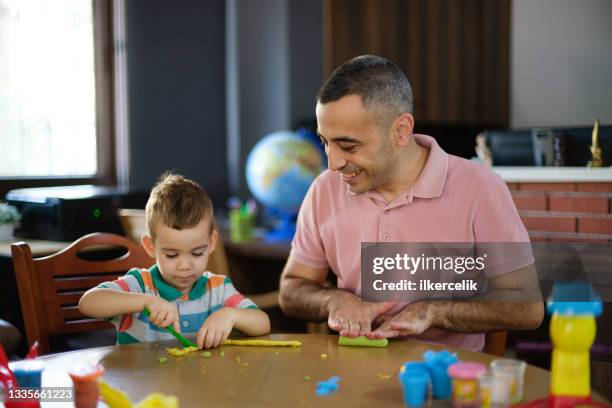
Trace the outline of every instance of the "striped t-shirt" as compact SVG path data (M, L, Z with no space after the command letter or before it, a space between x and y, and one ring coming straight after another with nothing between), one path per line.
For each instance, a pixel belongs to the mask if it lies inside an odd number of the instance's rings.
M161 276L158 266L154 265L149 269L132 269L125 275L114 281L101 283L97 287L133 293L142 293L160 296L165 300L175 304L178 310L181 329L182 334L197 333L204 322L212 313L223 307L258 308L255 304L237 291L228 277L206 272L195 282L193 287L188 294L183 294L178 290L164 281ZM172 335L150 322L143 312L121 315L109 319L115 326L117 330L117 344L125 344L173 339Z

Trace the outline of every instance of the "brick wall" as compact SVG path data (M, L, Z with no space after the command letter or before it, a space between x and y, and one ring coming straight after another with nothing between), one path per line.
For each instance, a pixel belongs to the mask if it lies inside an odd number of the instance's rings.
M533 241L574 241L597 242L612 242L612 183L508 183L516 206L523 221Z

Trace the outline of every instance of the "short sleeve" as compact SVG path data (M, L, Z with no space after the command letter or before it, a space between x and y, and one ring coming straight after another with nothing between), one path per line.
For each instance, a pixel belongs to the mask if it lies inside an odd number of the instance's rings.
M473 221L473 230L476 243L481 244L479 251L487 251L488 257L486 272L488 276L494 276L513 271L534 263L534 259L528 233L519 215L507 185L496 173L490 172L483 182L477 198Z
M98 288L107 289L131 293L144 293L144 285L140 276L138 269L132 269L125 275L115 280L101 283L95 287ZM131 314L127 315L119 315L106 319L115 326L118 331L123 331L127 321L131 318Z
M224 277L223 288L223 296L222 303L224 307L231 307L247 309L258 309L257 305L254 302L237 291L229 277Z
M292 242L291 255L296 261L307 266L315 268L324 268L329 266L324 247L319 229L318 208L320 201L320 183L321 177L319 177L311 185L304 199L299 212L296 227L296 232Z

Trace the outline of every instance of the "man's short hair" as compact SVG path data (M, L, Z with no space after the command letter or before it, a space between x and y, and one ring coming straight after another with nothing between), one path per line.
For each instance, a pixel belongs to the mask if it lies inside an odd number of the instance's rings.
M337 68L322 86L317 95L317 101L321 104L325 104L339 100L347 95L359 95L366 110L379 115L379 124L385 127L390 126L393 120L401 113L413 113L413 99L411 85L402 71L392 62L384 58L373 55L362 55L347 61Z
M146 205L146 218L148 231L151 237L155 237L155 226L160 222L169 227L180 230L184 228L190 228L196 226L202 219L209 219L211 233L213 228L213 208L211 200L205 191L199 184L180 175L166 172L159 179L152 190Z

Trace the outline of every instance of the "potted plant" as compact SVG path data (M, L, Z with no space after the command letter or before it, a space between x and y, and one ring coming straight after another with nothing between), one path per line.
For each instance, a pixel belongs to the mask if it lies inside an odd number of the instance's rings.
M14 206L9 205L5 203L0 203L0 241L7 241L11 239L13 235L14 227L20 222L21 216L18 211Z

